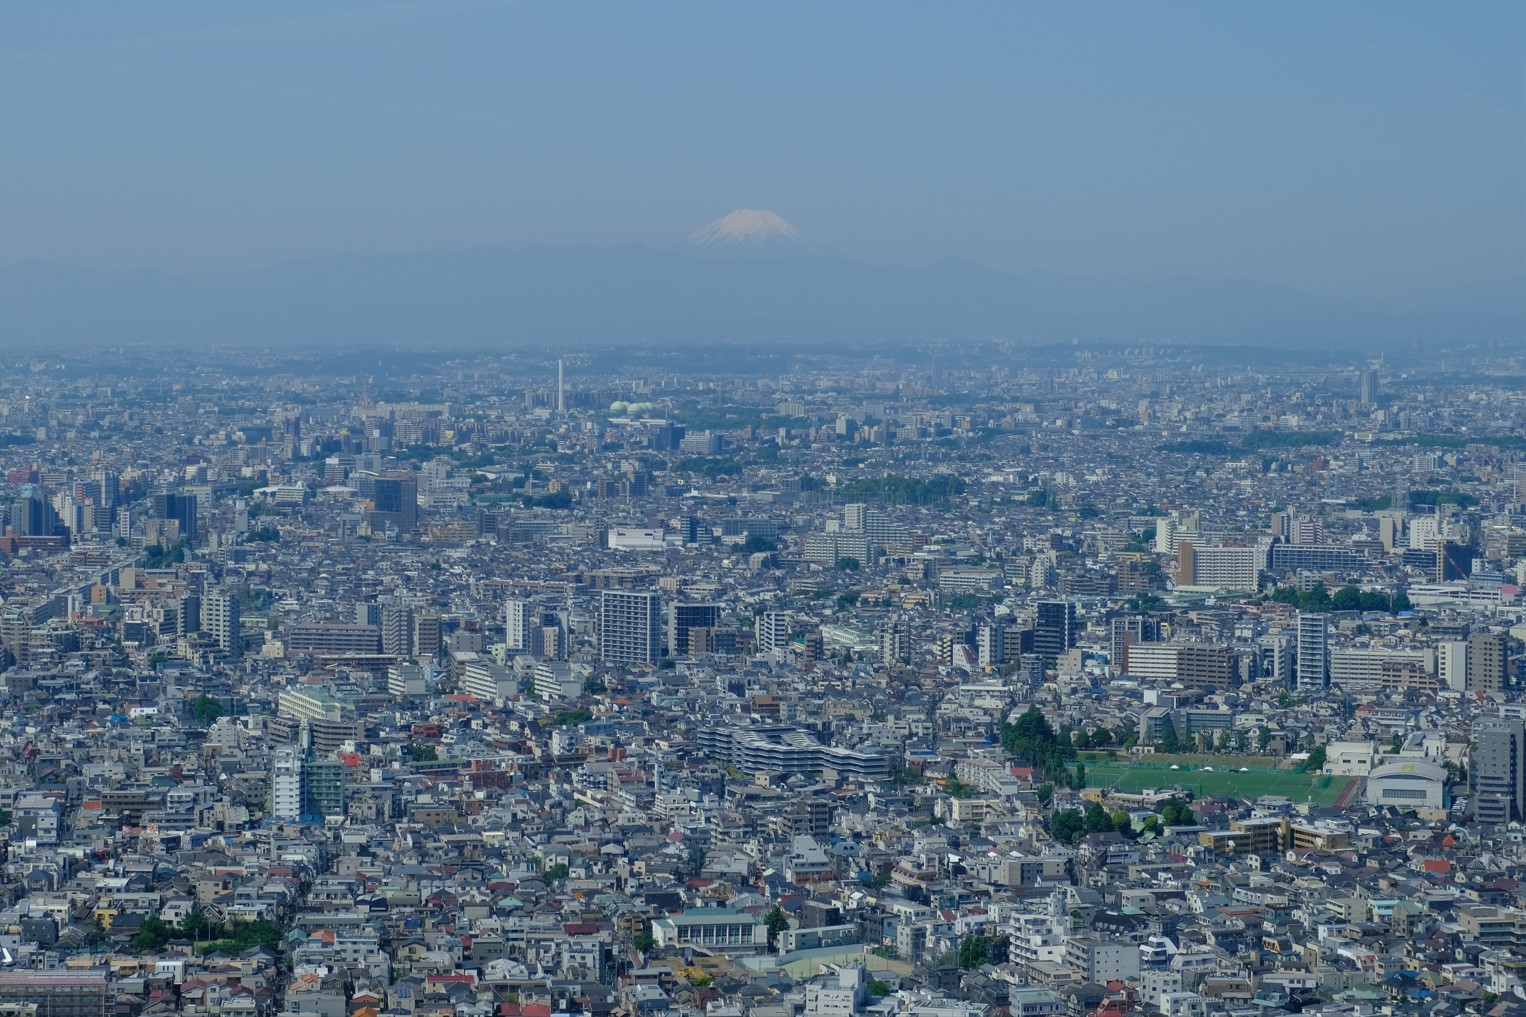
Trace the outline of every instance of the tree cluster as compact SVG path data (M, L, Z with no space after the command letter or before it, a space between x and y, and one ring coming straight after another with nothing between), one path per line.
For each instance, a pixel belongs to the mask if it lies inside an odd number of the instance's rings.
M1392 595L1378 591L1363 591L1353 586L1342 587L1332 595L1322 583L1317 583L1305 592L1290 586L1279 587L1272 595L1273 601L1291 605L1302 611L1313 612L1336 611L1388 612L1395 614L1412 609L1407 593L1400 591Z
M216 922L204 911L195 908L178 923L169 923L156 914L144 919L132 940L133 949L142 952L158 951L175 939L198 941L198 949L204 953L221 952L235 954L254 947L276 947L280 941L283 929L275 923L263 921L247 923Z
M1016 722L1004 725L1001 734L1001 743L1005 751L1028 762L1048 781L1060 786L1073 786L1073 777L1066 763L1073 753L1073 744L1068 736L1062 741L1042 713L1035 707L1030 707Z
M1180 798L1174 797L1161 804L1158 816L1147 817L1138 831L1134 827L1132 814L1125 810L1119 810L1110 814L1097 802L1088 803L1085 811L1071 809L1059 811L1050 820L1050 832L1056 841L1066 844L1073 844L1089 834L1115 832L1130 839L1138 834L1168 826L1192 825L1196 820L1189 805Z
M842 486L837 493L845 500L876 500L899 505L929 505L946 503L953 497L964 493L966 486L962 479L947 474L938 474L925 479L900 476L892 476L859 479Z

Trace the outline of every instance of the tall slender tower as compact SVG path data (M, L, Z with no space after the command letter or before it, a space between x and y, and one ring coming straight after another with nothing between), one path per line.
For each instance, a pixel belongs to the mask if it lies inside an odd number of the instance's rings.
M1328 633L1328 618L1326 614L1299 612L1297 616L1296 644L1295 684L1297 690L1306 694L1321 695L1327 691L1329 679Z
M558 414L563 414L565 410L564 364L564 360L559 357L557 365L557 394L556 409Z

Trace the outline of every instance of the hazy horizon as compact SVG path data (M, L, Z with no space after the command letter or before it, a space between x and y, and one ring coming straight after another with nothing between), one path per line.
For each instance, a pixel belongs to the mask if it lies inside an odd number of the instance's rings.
M997 269L1125 279L1250 279L1331 295L1394 294L1519 278L1526 265L1526 87L1518 59L1526 40L1526 6L1518 4L1093 7L974 4L939 11L913 4L721 6L449 2L236 8L170 3L144 8L95 3L9 11L1 17L0 85L28 100L6 111L10 147L0 265L31 259L92 267L217 271L341 253L378 254L481 246L675 244L701 225L742 207L775 211L827 248L863 262L917 265L957 256Z

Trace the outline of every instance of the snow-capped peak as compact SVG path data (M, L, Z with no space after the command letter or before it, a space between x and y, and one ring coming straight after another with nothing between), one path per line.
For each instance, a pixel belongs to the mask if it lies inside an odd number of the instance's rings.
M809 243L805 235L795 226L774 212L766 210L738 209L694 231L688 239L691 244L708 247L726 246L741 247L759 247L776 245L782 243Z

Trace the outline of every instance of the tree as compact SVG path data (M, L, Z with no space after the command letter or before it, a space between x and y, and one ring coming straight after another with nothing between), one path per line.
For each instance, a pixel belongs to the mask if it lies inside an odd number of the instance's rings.
M1267 751L1272 736L1269 728L1265 726L1260 726L1257 732L1257 744L1259 751L1263 752Z
M1331 597L1330 606L1334 611L1354 611L1362 609L1362 602L1361 591L1351 586L1347 586L1340 589Z
M764 923L767 931L768 947L774 950L779 934L789 928L789 922L781 908L777 904L766 914Z
M1133 832L1133 821L1129 812L1125 810L1118 810L1112 814L1111 818L1113 827L1115 831L1124 836L1130 836Z
M194 940L209 937L217 930L217 925L207 913L199 908L194 908L180 922L178 928L181 935Z
M1047 782L1038 786L1035 790L1037 796L1042 807L1047 809L1050 805L1053 799L1055 788L1053 784Z
M891 990L889 984L880 979L876 979L869 982L867 988L868 995L872 997L879 998L889 995Z
M210 696L202 694L194 702L192 708L192 714L198 724L203 727L208 727L224 714L224 708L220 701Z
M1193 825L1197 819L1188 804L1180 798L1172 797L1162 804L1159 810L1162 823L1167 826L1176 826Z
M560 880L568 878L571 869L567 863L557 863L546 867L543 871L543 875L547 878L553 880Z
M435 746L427 744L413 744L408 747L411 762L433 762L438 760L438 751Z
M1084 822L1086 834L1108 832L1113 829L1112 819L1099 803L1093 802L1088 804Z
M133 948L140 952L161 950L173 937L176 928L157 915L150 915L144 919L132 939Z
M1062 810L1053 815L1050 825L1051 833L1054 839L1064 844L1072 844L1085 833L1085 819L1079 811L1073 810Z
M633 940L633 945L635 949L644 953L650 951L655 945L655 940L653 934L648 930L637 935Z
M1325 764L1327 755L1326 746L1320 745L1315 747L1310 751L1308 760L1304 768L1306 772L1313 772L1322 770Z
M958 952L958 966L964 970L972 970L978 968L987 961L989 954L989 945L984 937L971 935L966 937L961 941Z
M1078 762L1075 767L1074 787L1078 789L1084 789L1086 786L1086 771L1084 763Z
M835 566L838 571L849 572L858 571L861 567L861 562L856 558L849 556L845 556L837 559Z
M1014 756L1028 761L1048 780L1058 784L1068 784L1071 777L1065 762L1074 753L1068 737L1058 735L1037 707L1030 707L1017 721L1003 726L1000 740L1005 751Z

